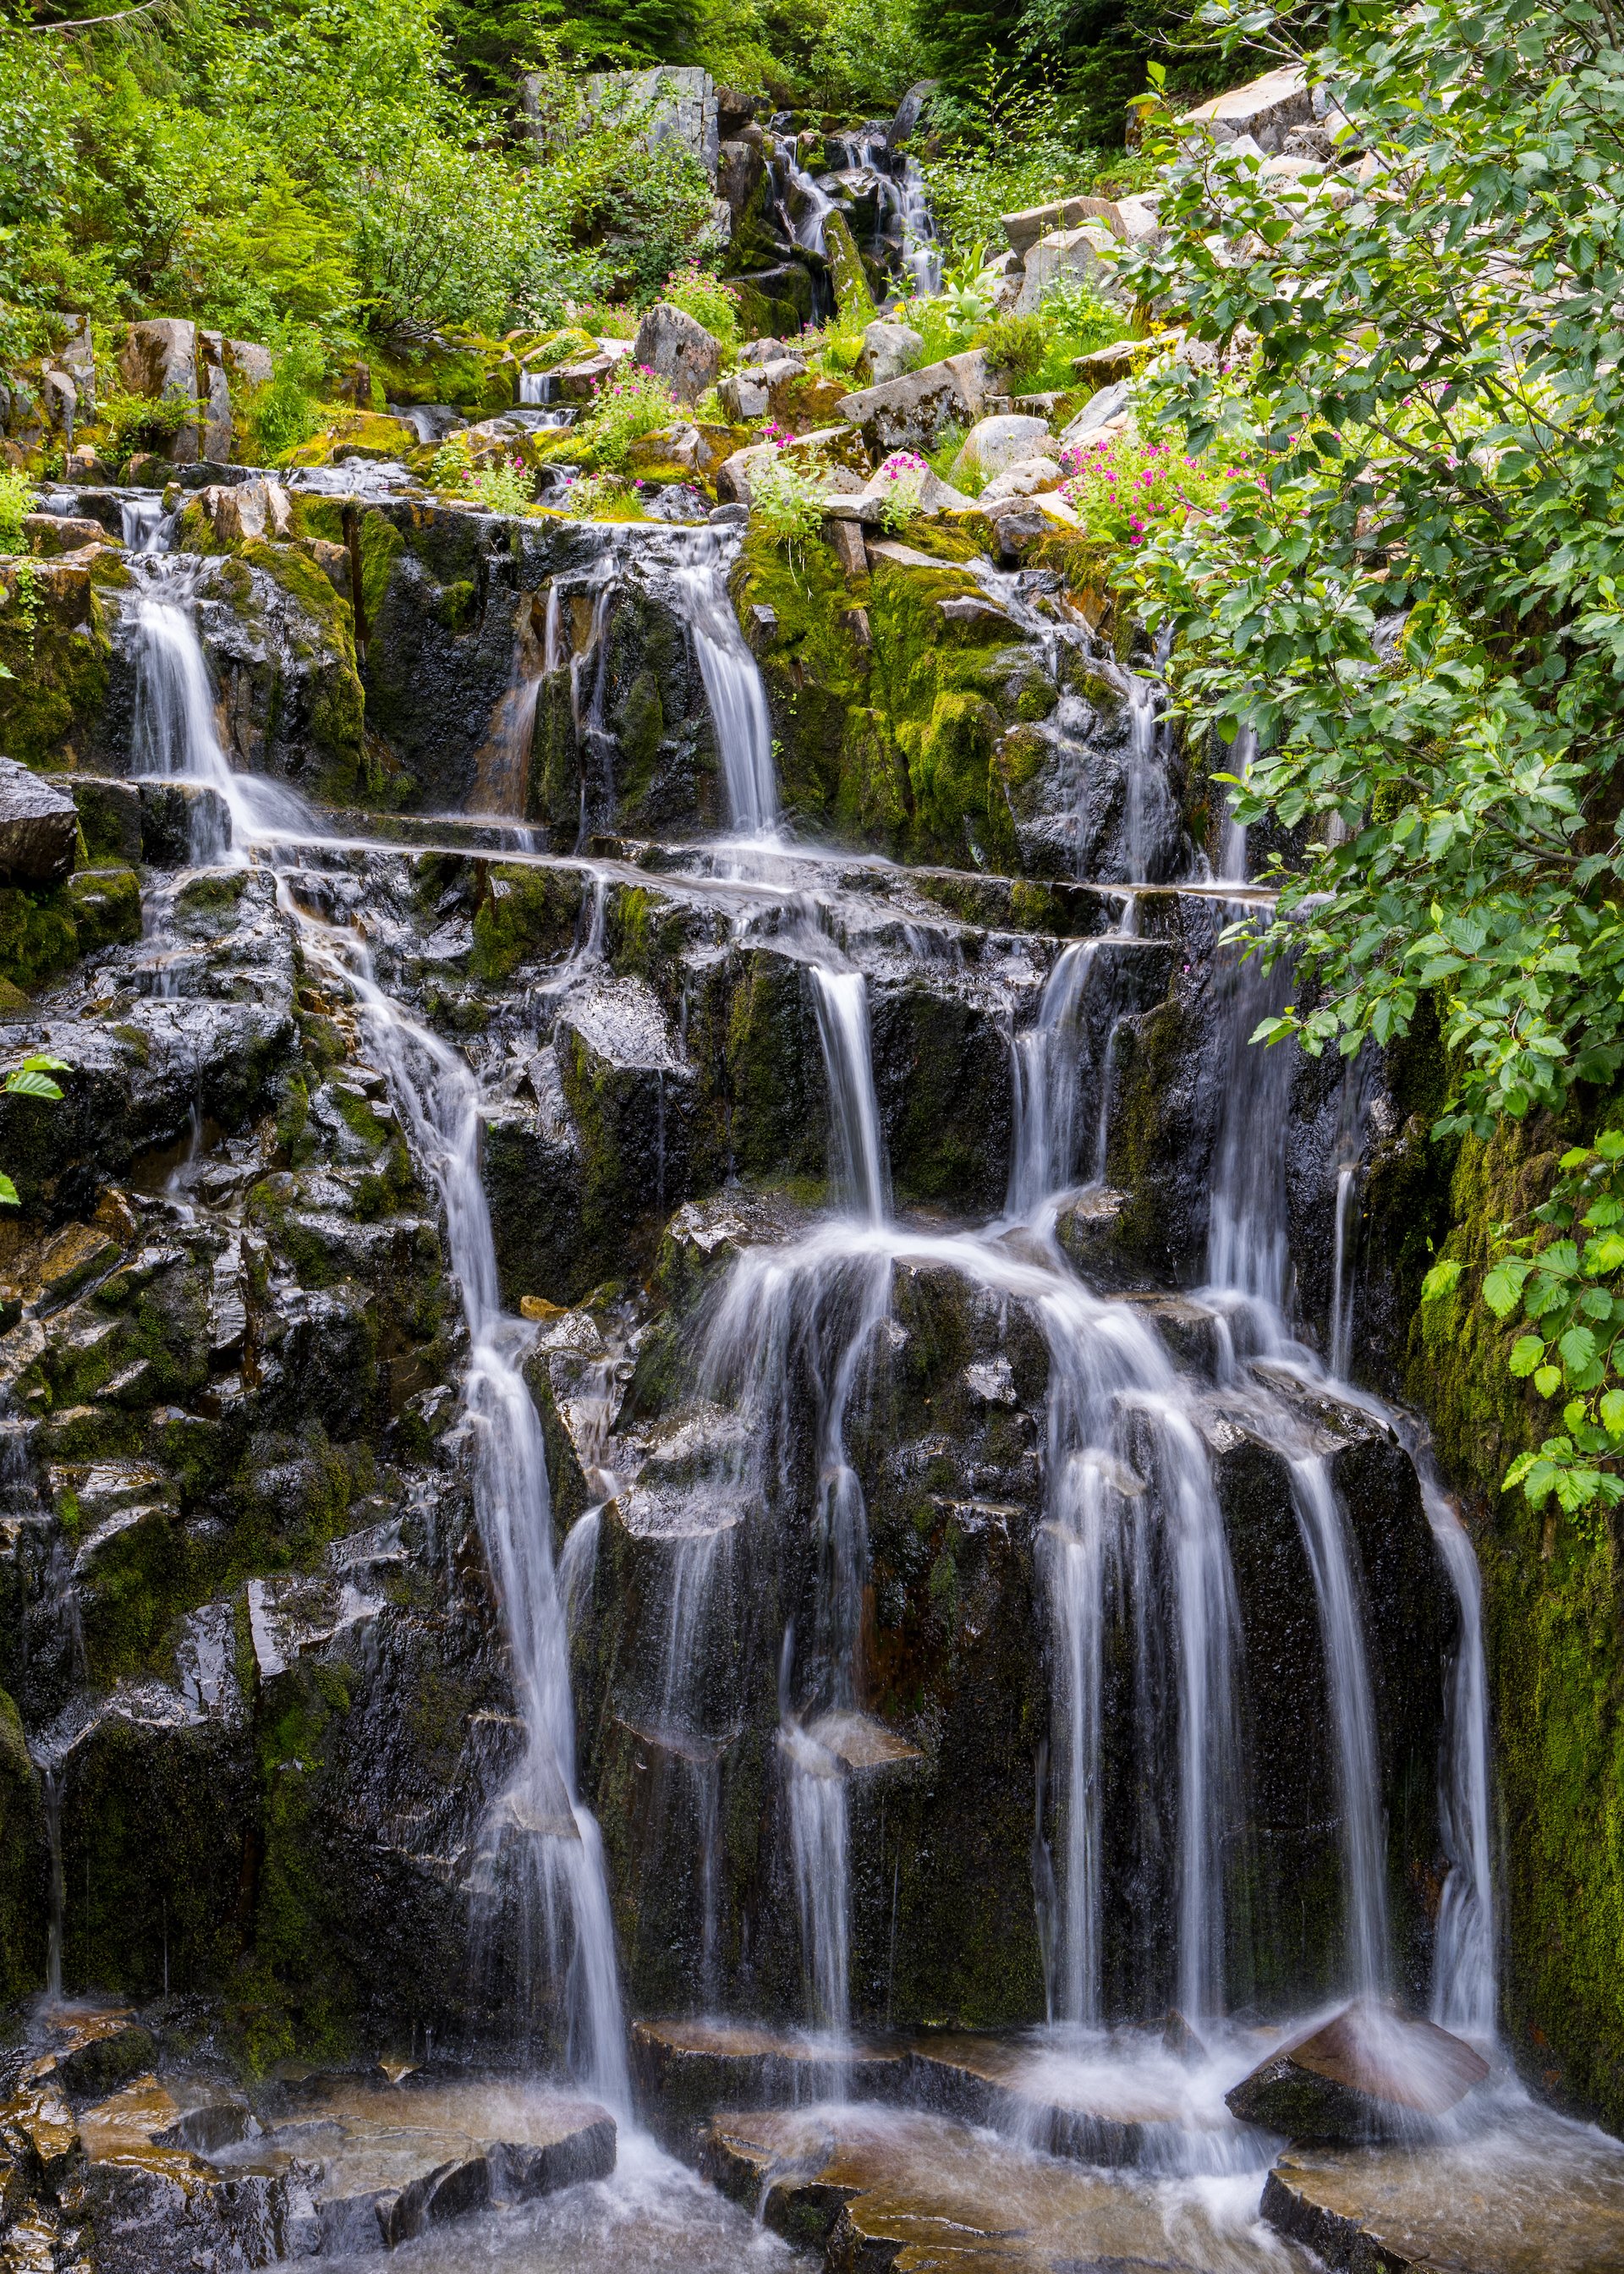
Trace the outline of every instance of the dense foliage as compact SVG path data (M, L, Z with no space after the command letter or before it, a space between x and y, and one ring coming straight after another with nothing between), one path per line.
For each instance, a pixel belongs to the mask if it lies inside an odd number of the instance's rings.
M1260 748L1237 802L1243 821L1274 813L1308 848L1285 888L1268 952L1296 955L1298 992L1274 1029L1349 1051L1406 1033L1425 990L1440 1004L1454 1085L1444 1132L1582 1104L1624 1068L1624 849L1617 826L1624 732L1616 530L1624 497L1624 403L1619 310L1624 304L1624 63L1606 7L1583 0L1357 0L1337 8L1309 68L1369 154L1357 195L1267 180L1256 162L1162 127L1174 173L1162 208L1169 239L1134 263L1138 290L1181 308L1216 354L1172 362L1147 412L1201 442L1216 434L1247 452L1213 513L1158 535L1134 556L1142 606L1179 636L1178 687L1195 719L1229 739L1250 724ZM1543 1457L1576 1501L1604 1488L1597 1462L1624 1451L1624 1404L1612 1404L1605 1347L1575 1325L1529 1369L1567 1398L1564 1430ZM1272 11L1218 2L1207 20L1267 39ZM1595 1203L1575 1192L1553 1205L1581 1216ZM1611 1300L1598 1286L1578 1299L1582 1313Z

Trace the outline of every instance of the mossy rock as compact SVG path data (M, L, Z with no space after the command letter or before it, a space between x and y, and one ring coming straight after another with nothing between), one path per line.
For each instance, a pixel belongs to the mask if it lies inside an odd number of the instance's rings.
M60 574L69 564L41 562L31 568L7 561L0 563L0 749L19 762L38 768L87 764L92 758L109 690L110 645L97 579L84 571Z

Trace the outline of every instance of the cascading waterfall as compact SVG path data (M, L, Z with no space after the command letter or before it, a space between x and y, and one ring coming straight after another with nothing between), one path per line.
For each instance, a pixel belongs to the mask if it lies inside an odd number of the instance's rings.
M1483 1643L1481 1575L1470 1541L1424 1448L1417 1463L1427 1517L1453 1585L1462 1623L1451 1673L1446 1725L1446 1762L1441 1784L1441 1834L1449 1864L1439 1907L1431 2009L1432 2020L1446 2029L1484 2043L1494 2041L1498 2024L1498 1978L1486 1666Z
M1061 952L1045 985L1037 1018L1011 1039L1016 1105L1006 1212L1011 1221L1029 1220L1047 1199L1071 1184L1075 1159L1078 1081L1079 1019L1101 945L1097 939L1068 944Z
M726 559L718 533L707 531L695 540L700 557L679 569L673 581L677 598L691 629L721 758L730 826L735 835L761 837L773 834L779 820L770 717L760 671L744 639L726 591Z
M470 1345L462 1395L473 1464L475 1510L502 1610L525 1732L524 1756L494 1811L489 1835L497 1852L516 1853L523 1879L526 1953L539 1941L553 1979L562 1981L569 2061L574 2074L617 2109L628 2109L630 2097L612 1916L598 1826L578 1798L566 1622L553 1559L550 1494L540 1423L521 1369L533 1331L502 1311L489 1209L479 1174L480 1089L464 1059L406 1014L376 982L363 940L337 931L300 906L289 871L279 875L279 902L297 930L306 957L352 995L444 1208L447 1242ZM320 836L313 817L291 794L233 774L214 732L207 666L190 614L174 600L141 596L137 701L142 752L154 771L208 782L230 802L238 855Z
M1353 1544L1324 1458L1299 1454L1291 1459L1293 1502L1313 1582L1324 1657L1342 1832L1347 1957L1355 1992L1363 1996L1376 1996L1387 1987L1389 1956L1385 1880L1386 1833L1380 1802L1377 1735Z

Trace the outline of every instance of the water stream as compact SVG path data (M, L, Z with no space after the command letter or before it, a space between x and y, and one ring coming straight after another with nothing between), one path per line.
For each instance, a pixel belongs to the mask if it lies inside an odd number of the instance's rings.
M700 1835L703 1996L718 1998L723 1839L718 1750L699 1728L694 1669L732 1586L734 1510L757 1505L804 1532L812 1582L781 1637L777 1746L808 2022L823 2035L836 2089L853 2039L852 1803L865 1753L868 1516L850 1427L889 1359L898 1271L938 1268L1037 1327L1048 1363L1038 1562L1048 1611L1049 1721L1035 1784L1034 1883L1057 2059L1101 2060L1104 2030L1123 2019L1122 1942L1140 1983L1223 2044L1237 1931L1231 1886L1244 1860L1248 1803L1240 1701L1245 1668L1235 1576L1214 1472L1209 1390L1179 1367L1146 1306L1093 1291L1057 1244L1056 1210L1080 1178L1102 1179L1116 1035L1129 1011L1115 975L1138 915L1130 893L1116 930L1058 950L1032 1017L1011 1034L1014 1122L1003 1211L981 1230L951 1231L898 1217L873 1058L868 980L839 947L834 914L815 898L781 936L802 962L829 1098L828 1207L810 1229L777 1246L745 1246L695 1333L695 1393L736 1424L716 1458L710 1515L674 1555L658 1698L664 1736L687 1752ZM604 1843L580 1790L568 1647L618 1475L592 1465L594 1500L555 1564L545 1448L523 1368L537 1329L504 1311L479 1162L482 1089L466 1060L386 991L364 936L312 912L299 864L323 845L321 823L289 789L236 772L223 747L197 624L196 564L161 551L162 524L142 521L136 599L138 769L213 789L230 817L231 847L199 833L195 859L267 862L307 963L350 997L440 1203L468 1338L462 1412L477 1517L500 1605L525 1740L485 1832L484 1889L523 1916L522 2019L556 2024L571 2074L623 2114L632 2105ZM1219 1388L1286 1461L1319 1623L1345 1894L1337 1991L1379 1996L1392 1980L1378 1753L1358 1555L1328 1465L1257 1359L1382 1412L1343 1382L1350 1342L1357 1129L1339 1162L1328 1374L1297 1332L1282 1148L1295 1071L1291 1053L1248 1044L1280 983L1237 964L1226 981L1225 1103L1212 1163L1206 1304L1228 1339ZM1447 1875L1438 1921L1432 2012L1447 2027L1491 2040L1496 2022L1495 1933L1486 1697L1476 1564L1458 1518L1424 1467L1427 1513L1461 1608L1441 1781ZM726 594L726 539L709 529L686 538L672 578L703 676L734 838L756 842L754 876L785 859L763 687ZM548 592L528 677L568 667L578 734L603 772L613 757L603 710L607 629L619 571L612 546L590 575L590 629L572 655L557 583ZM1127 1832L1109 1802L1117 1744L1169 1824L1170 1946L1160 1947L1154 1910L1124 1928L1107 1916ZM1154 700L1135 684L1120 882L1145 884L1174 857ZM1215 2146L1210 2111L1165 2151L1185 2173L1229 2154L1256 2202L1253 2150ZM601 957L605 886L598 877L562 985ZM608 1444L615 1389L605 1374L601 1451ZM1244 871L1244 845L1229 842L1220 865ZM583 769L581 836L594 825ZM60 1987L60 1906L51 1946Z

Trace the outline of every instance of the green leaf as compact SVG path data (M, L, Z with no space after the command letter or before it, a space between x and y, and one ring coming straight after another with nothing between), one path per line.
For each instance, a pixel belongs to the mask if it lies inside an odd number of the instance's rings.
M1547 1365L1538 1368L1533 1376L1534 1388L1540 1396L1546 1398L1553 1397L1561 1387L1561 1371L1555 1366Z
M1485 1277L1483 1288L1484 1299L1496 1316L1505 1319L1515 1310L1530 1267L1525 1261L1513 1261L1497 1265ZM1426 1299L1426 1283L1423 1284L1423 1300Z
M1519 1378L1530 1376L1545 1359L1545 1345L1544 1340L1538 1336L1522 1336L1514 1345L1507 1360L1509 1371Z
M1605 1393L1599 1402L1599 1414L1603 1426L1613 1437L1624 1436L1624 1389L1615 1388Z
M0 1205L19 1205L19 1195L11 1178L0 1171Z
M6 1077L4 1086L6 1094L27 1096L43 1099L58 1100L64 1096L61 1088L44 1072L24 1067L15 1070Z
M1460 1279L1463 1267L1458 1261L1445 1259L1436 1263L1427 1273L1422 1285L1421 1299L1423 1303L1434 1302L1452 1292ZM1485 1296L1488 1291L1485 1282Z
M1590 1365L1595 1357L1597 1347L1595 1336L1589 1328L1576 1324L1568 1329L1560 1338L1559 1347L1564 1366L1572 1373L1579 1373Z

